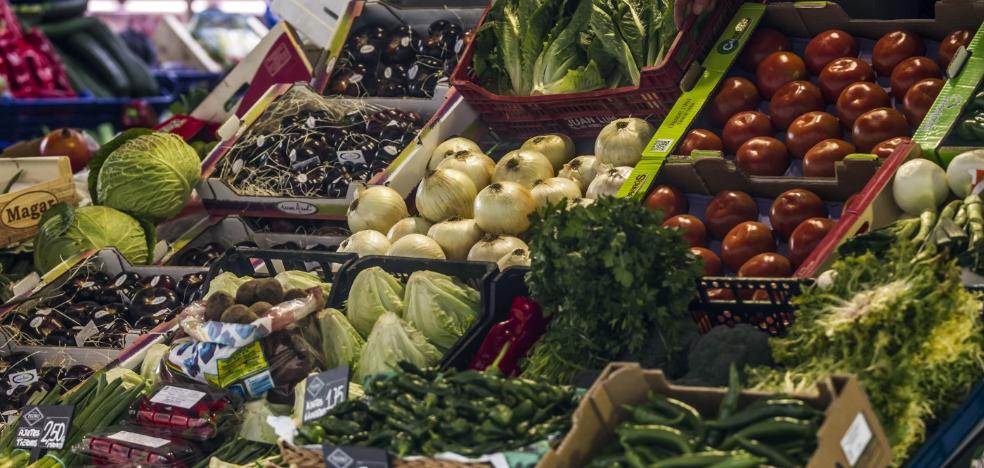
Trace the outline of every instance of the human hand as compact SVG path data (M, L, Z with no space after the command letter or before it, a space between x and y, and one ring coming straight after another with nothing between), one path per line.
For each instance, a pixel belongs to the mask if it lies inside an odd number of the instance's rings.
M686 20L691 16L697 16L712 10L715 6L718 0L676 0L674 7L674 21L677 28L681 30Z

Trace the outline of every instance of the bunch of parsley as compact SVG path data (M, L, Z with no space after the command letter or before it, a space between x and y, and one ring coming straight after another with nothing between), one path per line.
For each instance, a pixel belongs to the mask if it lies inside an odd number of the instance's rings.
M669 358L679 346L685 327L694 327L686 308L694 295L696 281L702 270L699 259L693 256L679 231L661 228L662 215L631 200L603 197L587 207L579 206L570 209L557 205L534 217L530 238L531 271L526 279L533 297L540 303L551 320L546 333L537 344L525 364L524 375L555 383L568 383L581 370L600 367L624 354L640 351L649 337L658 333Z

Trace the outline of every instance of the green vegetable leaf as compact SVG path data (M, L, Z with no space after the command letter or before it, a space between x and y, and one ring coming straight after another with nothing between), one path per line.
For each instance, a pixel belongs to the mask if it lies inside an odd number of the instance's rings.
M640 78L640 68L633 54L633 50L627 43L619 27L620 22L618 18L617 6L612 3L616 0L593 0L593 14L591 18L591 27L598 40L602 42L603 46L614 55L621 67L622 73L629 78L633 84L638 85Z
M93 155L89 163L88 188L93 204L99 204L97 189L98 176L103 164L110 154L126 142L136 137L153 133L152 130L144 128L135 128L124 131L107 143L102 145Z
M591 2L585 1L579 3L568 24L558 23L547 46L543 49L536 61L533 72L533 84L532 95L556 94L595 90L603 86L604 82L596 64L592 66L585 66L586 58L584 53L577 44L582 31L588 27L592 11Z

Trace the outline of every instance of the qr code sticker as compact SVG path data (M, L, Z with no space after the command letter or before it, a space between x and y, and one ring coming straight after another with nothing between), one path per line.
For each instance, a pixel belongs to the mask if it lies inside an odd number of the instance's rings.
M673 139L658 139L653 142L652 150L655 152L665 152L669 151L672 146Z

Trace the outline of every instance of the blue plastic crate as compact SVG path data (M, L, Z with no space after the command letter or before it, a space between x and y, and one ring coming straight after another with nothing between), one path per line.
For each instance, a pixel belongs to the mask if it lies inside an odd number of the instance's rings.
M974 430L984 418L984 380L978 384L960 407L940 426L936 430L919 451L905 466L909 468L943 468L952 457L956 457L961 446L975 436Z
M180 69L160 69L154 71L154 74L160 82L168 81L175 94L179 96L187 93L192 89L196 87L202 87L208 90L213 89L218 83L223 76L220 74L200 70Z

